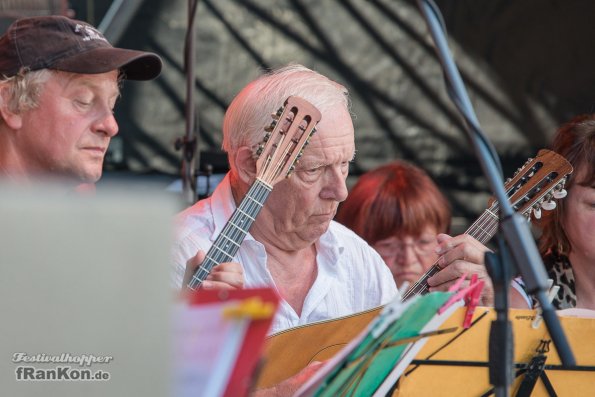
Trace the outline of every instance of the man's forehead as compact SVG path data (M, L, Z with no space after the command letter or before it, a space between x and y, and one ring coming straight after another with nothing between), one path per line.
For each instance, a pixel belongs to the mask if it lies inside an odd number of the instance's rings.
M83 86L95 89L107 89L113 91L114 96L119 94L118 75L118 71L114 70L106 73L98 74L83 74L64 72L55 72L54 74L58 82L63 82L66 87L72 87Z
M343 152L348 151L354 151L355 147L355 143L354 134L352 129L341 129L337 128L330 131L326 130L322 130L310 138L310 143L305 149L314 152L318 150L320 151L329 152L339 151Z
M337 162L350 161L353 157L355 153L354 145L347 142L339 145L326 145L322 144L318 145L309 145L303 150L303 154L300 160L300 165L305 166L324 165Z

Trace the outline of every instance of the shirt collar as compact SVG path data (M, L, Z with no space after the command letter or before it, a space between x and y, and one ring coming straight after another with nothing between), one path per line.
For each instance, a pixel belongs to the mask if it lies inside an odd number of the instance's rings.
M317 252L322 263L327 263L333 265L337 264L340 256L344 251L344 240L337 238L336 226L332 220L328 229L319 239L316 243Z
M219 235L228 221L231 217L236 208L235 203L231 189L230 180L230 175L228 172L222 181L217 186L210 198L212 205L212 214L215 228L214 235Z

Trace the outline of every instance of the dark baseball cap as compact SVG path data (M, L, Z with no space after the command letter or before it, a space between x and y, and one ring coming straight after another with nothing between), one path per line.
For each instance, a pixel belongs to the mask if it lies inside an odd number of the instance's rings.
M162 63L160 57L153 53L113 47L97 29L85 22L71 19L61 16L42 16L19 19L12 23L4 35L0 37L0 74L9 77L16 75L22 68L32 71L46 68L81 74L94 74L103 73L118 69L123 72L124 78L135 80L151 80L161 73Z

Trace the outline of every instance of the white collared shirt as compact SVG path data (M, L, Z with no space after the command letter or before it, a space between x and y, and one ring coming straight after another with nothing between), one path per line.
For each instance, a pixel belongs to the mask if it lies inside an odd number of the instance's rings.
M328 229L316 243L318 272L317 278L306 296L300 316L283 298L269 333L274 333L288 328L313 322L351 314L369 309L387 303L399 295L391 273L379 255L363 240L353 232L333 220ZM177 218L177 232L173 247L174 272L172 281L177 288L181 287L185 270L186 261L195 255L199 249L206 252L221 231L236 208L231 191L228 174L214 191L212 196L197 203L179 214ZM248 233L233 261L238 262L243 266L245 278L245 288L251 288L269 286L278 291L267 267L267 255L263 244L257 241Z

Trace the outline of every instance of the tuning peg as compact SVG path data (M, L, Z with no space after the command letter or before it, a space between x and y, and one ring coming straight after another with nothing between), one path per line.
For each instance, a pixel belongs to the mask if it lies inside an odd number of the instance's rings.
M539 205L535 205L533 208L533 214L536 219L541 219L541 209Z
M257 156L261 156L259 155L263 152L264 148L263 145L259 145L257 149L256 154Z
M554 201L543 201L545 202L541 203L541 207L545 210L552 210L556 208L556 202Z
M274 130L275 126L277 125L277 121L275 120L273 120L270 125L264 128L264 129L266 132L270 132Z
M563 188L559 190L555 190L553 193L554 198L559 199L561 199L567 196L567 191Z

